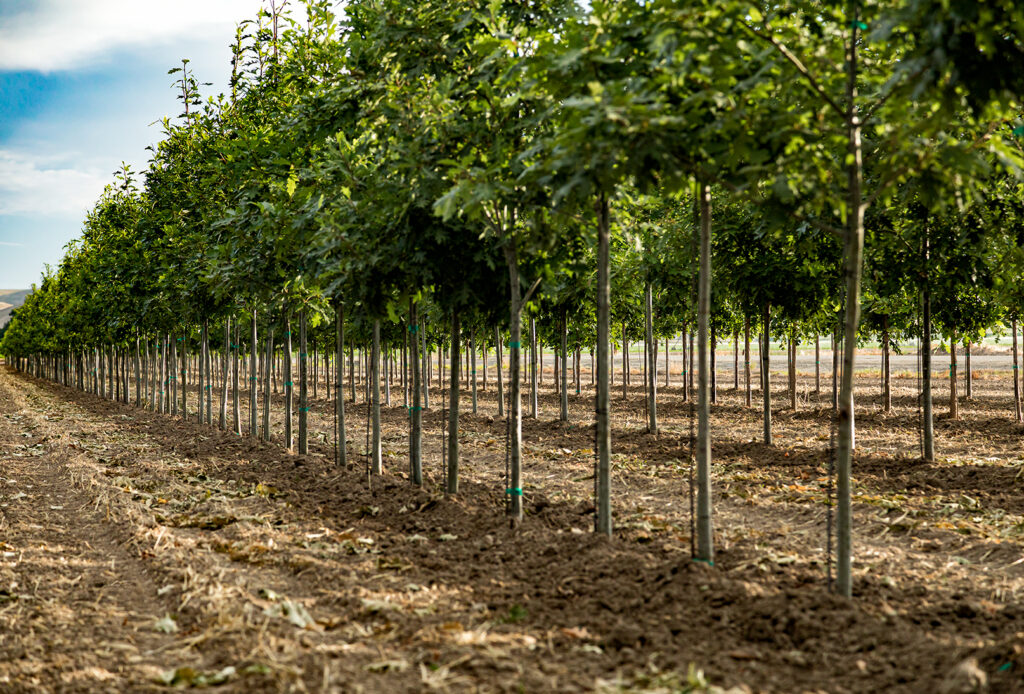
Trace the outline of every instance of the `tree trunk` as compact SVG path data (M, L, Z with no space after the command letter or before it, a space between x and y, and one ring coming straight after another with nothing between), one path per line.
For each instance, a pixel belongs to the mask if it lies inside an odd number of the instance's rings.
M513 248L506 248L506 257L508 266L511 295L510 299L509 386L510 441L509 446L509 475L507 491L509 498L508 512L514 525L518 524L523 518L521 464L522 418L520 392L521 319L522 299L517 255Z
M469 343L470 369L472 408L472 413L477 415L478 405L477 382L477 353L475 345L475 328L470 332Z
M460 353L461 329L458 311L452 311L451 336L450 397L447 473L447 493L453 495L458 493L459 451Z
M142 406L143 402L142 393L141 368L140 345L140 339L137 335L135 342L134 367L134 372L136 387L136 397L135 401L137 407ZM81 378L81 369L78 376Z
M714 327L710 327L710 395L710 403L717 404L717 332Z
M739 391L739 356L740 352L739 347L739 331L735 329L734 334L734 391Z
M298 422L299 426L298 437L298 451L300 455L308 455L308 413L309 409L308 396L307 336L307 320L305 308L299 314L299 359L298 363L299 371L299 403Z
M922 328L921 347L922 377L922 400L923 420L922 424L923 455L925 461L930 462L934 461L934 421L933 414L931 348L931 315L930 294L927 285L923 292ZM928 254L926 249L926 257L925 261L927 273Z
M258 372L257 313L253 308L251 316L251 348L249 364L249 421L250 425L249 436L255 438L257 435L257 398Z
M771 404L770 352L770 306L766 303L763 309L762 323L761 366L761 382L763 401L763 440L765 445L772 445Z
M349 347L349 375L350 397L350 402L355 403L356 401L356 390L355 367L355 351L354 347Z
M335 418L336 434L335 438L336 452L336 463L339 467L347 464L347 439L345 426L343 384L344 356L344 341L343 306L340 300L335 299L335 339L336 343L335 364ZM292 355L289 350L289 361Z
M794 329L791 333L789 341L789 382L790 408L795 412L797 409L797 381L796 377L797 373L796 368L797 349Z
M294 401L293 348L290 314L285 317L283 380L285 405L285 415L284 428L285 448L290 452L294 452L294 433L293 429Z
M212 407L213 401L212 396L213 392L214 370L212 367L212 356L210 348L208 320L204 320L204 335L203 346L206 362L207 380L208 382L205 394L206 400L206 425L212 427Z
M560 357L561 361L560 378L561 389L560 398L560 420L568 423L568 346L567 308L563 307L561 319L561 353Z
M383 475L382 458L381 424L380 417L381 399L380 378L381 366L380 319L375 319L373 323L372 345L369 371L370 381L372 410L371 469L371 473L377 475Z
M268 321L268 327L265 342L263 383L262 393L263 397L263 413L262 440L268 443L271 439L271 404L272 372L274 349L274 330L272 321Z
M645 288L645 328L647 352L646 358L648 366L647 370L648 410L648 432L658 434L658 428L656 406L656 391L657 387L656 368L656 359L654 350L655 344L653 332L653 291L651 282L647 282Z
M817 328L815 331L815 395L819 397L821 392L820 381L820 338Z
M197 421L201 426L204 422L204 414L205 402L204 389L208 388L207 382L208 378L204 357L205 351L207 325L204 321L200 328L199 361L197 373L198 377L198 404Z
M696 369L695 368L695 358L696 353L695 346L695 341L696 335L691 329L689 337L689 348L688 352L689 368L689 374L688 378L689 386L689 399L694 397Z
M624 400L628 398L628 388L631 378L631 370L629 348L629 341L626 332L626 326L624 322L622 325L623 345L623 350L622 354L623 362L623 376L622 383Z
M839 363L840 359L839 352L841 341L839 335L839 327L838 325L833 329L832 340L832 411L837 414L839 407Z
M711 372L714 367L709 364L709 329L711 302L711 193L709 185L701 183L699 187L700 229L700 243L698 301L699 367L697 458L697 517L696 558L712 564L714 558L712 512L711 451L709 391ZM711 354L715 348L711 345Z
M531 392L530 396L531 410L531 419L537 419L538 415L538 364L537 360L538 356L537 348L536 325L535 317L531 315L529 321L530 341L531 363Z
M749 315L744 315L744 367L745 389L745 397L744 402L746 407L750 407L752 403L751 380L750 351L750 320Z
M968 339L964 341L964 351L965 361L964 365L965 377L965 397L970 400L973 396L973 378L971 360L971 341Z
M891 411L891 383L890 350L889 319L888 315L883 316L882 347L883 391L883 411L887 413Z
M233 424L234 434L241 436L240 396L239 388L240 334L237 322L236 323L234 337L234 343L232 346L232 384L233 416ZM183 408L184 406L184 393L187 389L187 384L183 379ZM185 370L183 365L182 371L184 375Z
M859 21L859 5L851 0L848 18L852 25L849 47L847 97L849 106L847 122L849 147L847 224L844 253L846 281L842 381L839 406L839 424L837 441L837 588L839 593L846 597L852 597L852 526L851 475L854 444L854 387L856 336L860 318L860 292L864 235L863 168L861 137L861 122L857 112L856 100L857 96L858 50L857 26Z
M421 379L421 364L417 334L420 328L417 322L417 313L414 300L410 298L409 308L410 314L410 354L412 406L410 412L410 442L409 446L410 462L410 481L417 486L422 486L422 416L420 383Z
M225 317L223 350L221 359L222 365L221 393L218 424L221 431L226 431L227 424L228 389L229 367L228 355L231 353L230 317Z
M606 195L601 193L598 206L597 305L597 346L596 441L595 500L596 504L595 531L610 536L612 532L612 521L610 485L611 478L610 381L611 361L609 357L610 341L610 233L609 207Z
M175 373L178 364L177 353L177 339L172 341L168 337L171 347L171 353L168 370L169 374L169 379L172 385L170 396L171 411L171 415L176 417L178 413L177 387L178 383Z
M502 355L500 329L495 327L496 372L497 393L498 407L498 417L505 417L504 406L503 381L502 376Z
M689 401L689 389L688 372L689 374L688 360L687 331L684 327L680 340L682 368L681 370L682 384L682 399L684 403Z
M1018 322L1015 316L1011 322L1012 337L1013 365L1013 382L1015 413L1015 421L1019 423L1023 421L1022 417L1021 394L1019 374L1018 345Z
M667 336L664 341L665 349L665 387L666 389L670 387L670 344L669 339Z
M959 420L958 395L958 372L956 338L955 333L950 339L950 364L949 371L950 387L949 416L951 420Z
M423 405L424 409L429 408L430 366L429 353L426 340L425 331L425 321L420 331L420 335L422 354L422 363L421 380L423 391Z

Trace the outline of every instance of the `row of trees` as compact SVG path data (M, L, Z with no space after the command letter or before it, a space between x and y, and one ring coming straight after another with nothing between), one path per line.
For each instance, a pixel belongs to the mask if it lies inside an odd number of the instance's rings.
M1022 77L1010 66L1023 54L1021 16L1012 3L950 5L940 0L801 0L782 5L736 0L669 0L575 3L568 0L509 2L354 0L339 18L327 0L306 0L299 14L285 15L275 2L237 30L229 91L205 101L186 61L172 71L183 107L179 118L164 120L165 133L141 182L123 170L86 219L84 233L4 335L3 353L52 365L70 355L129 354L139 339L160 344L173 365L179 343L200 355L199 390L209 420L213 340L228 354L246 342L252 380L282 342L289 355L298 329L299 447L304 450L308 334L331 323L336 365L342 363L345 340L368 345L373 422L372 469L380 472L380 355L405 345L410 393L409 479L422 484L422 366L428 346L423 314L435 330L443 324L451 347L451 429L457 432L462 340L507 350L508 508L514 523L522 519L522 353L536 332L562 354L562 380L571 346L596 352L596 531L611 534L611 340L645 338L651 363L658 337L688 330L697 356L697 558L712 562L710 337L753 330L790 339L834 333L843 351L835 397L838 414L838 588L850 595L854 352L861 324L890 340L918 332L927 344L936 330L969 343L986 327L1018 316L1021 269L1018 94ZM450 437L447 489L458 491L458 436ZM257 388L249 388L250 431L257 431ZM649 379L649 428L656 430L655 384ZM770 388L763 387L766 442L770 442ZM344 442L343 398L335 398L338 433ZM292 420L291 373L285 372L287 421ZM930 407L927 348L925 406Z

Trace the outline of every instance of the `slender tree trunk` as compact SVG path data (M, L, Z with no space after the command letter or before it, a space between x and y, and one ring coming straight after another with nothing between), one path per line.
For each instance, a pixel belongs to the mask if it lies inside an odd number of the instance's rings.
M631 379L631 369L629 347L629 341L627 335L624 321L622 325L623 343L623 399L628 399L628 389Z
M407 410L410 406L410 395L409 391L410 387L409 368L409 355L410 331L408 328L404 333L403 337L402 352L402 363L401 367L402 373L403 405Z
M187 404L188 382L187 376L188 374L188 359L187 334L183 333L181 338L182 348L179 371L179 381L181 392L181 415L183 422L188 420Z
M459 484L459 416L460 386L460 351L461 331L460 320L458 311L452 311L451 331L450 397L448 452L447 466L447 493L453 495L458 493Z
M965 377L965 397L968 399L972 399L973 395L973 377L971 361L971 342L969 338L964 341L964 353L965 361L964 365Z
M283 373L284 379L285 419L284 426L285 448L290 452L294 452L294 434L293 430L294 400L293 349L290 314L285 316L284 354Z
M384 383L383 387L384 393L384 404L387 408L391 406L391 369L393 362L391 355L391 349L389 347L383 350L384 362Z
M356 389L354 347L349 347L349 374L350 396L350 402L355 403L356 401Z
M568 343L567 308L563 307L561 319L561 353L560 357L561 361L560 380L561 387L560 400L560 420L567 423L569 418L568 411Z
M235 435L241 436L240 390L239 385L240 347L240 334L237 321L234 333L234 343L232 346L232 390L233 412L233 428ZM183 393L187 388L183 379Z
M274 329L272 320L268 320L268 327L265 340L263 383L262 393L263 397L262 428L262 440L268 443L271 439L271 398L274 345Z
M205 404L204 389L208 387L207 384L208 375L206 371L206 366L204 358L204 349L206 342L206 322L204 321L200 328L199 362L198 369L198 404L197 421L201 426L204 422L204 412Z
M370 374L370 382L372 405L372 429L371 470L372 474L379 475L383 474L382 461L381 431L380 410L381 405L380 378L381 366L380 319L375 319L373 325L373 339L371 353Z
M711 326L710 331L710 387L710 402L717 405L717 332L715 328Z
M214 372L210 347L208 321L204 319L204 331L203 350L206 362L207 383L205 395L206 401L206 426L212 426L212 394L213 388Z
M958 371L957 356L956 337L955 334L950 338L950 365L949 370L950 388L949 415L952 420L959 420L958 393Z
M336 379L335 388L336 463L339 467L347 465L347 440L345 422L343 387L344 359L344 318L343 305L340 300L335 299L335 338L336 342L335 365L335 375ZM289 345L289 363L291 359L291 349ZM289 374L292 369L289 365Z
M221 430L226 431L227 425L228 389L229 367L228 355L230 354L231 343L230 326L231 322L230 317L226 317L224 327L224 339L222 357L222 371L220 404L218 425Z
M1015 421L1019 423L1024 421L1022 417L1021 394L1019 371L1018 346L1018 321L1015 316L1011 322L1012 337L1013 365L1013 382L1015 413Z
M666 389L670 387L670 344L669 339L667 336L664 341L665 351L665 380L664 384Z
M847 226L844 251L846 287L844 328L842 384L840 394L837 452L837 588L840 595L852 597L852 524L851 475L854 446L854 387L856 336L860 318L860 294L864 233L864 206L862 194L863 172L861 137L861 122L857 110L858 39L859 5L855 0L851 0L848 18L852 24L847 63L848 135L849 145Z
M308 414L309 410L308 387L307 332L307 317L305 309L300 311L299 344L299 410L298 414L299 430L298 451L300 455L308 455Z
M770 372L770 306L766 303L763 308L762 327L763 325L761 352L761 382L763 401L763 440L765 445L772 445L771 381Z
M820 381L820 337L817 333L818 331L816 328L815 333L815 395L819 396L821 392Z
M522 300L518 262L518 258L513 248L507 248L506 255L509 272L511 299L510 297L509 390L510 440L509 445L509 482L507 491L510 501L508 509L513 525L517 525L523 518L521 454L522 428L522 418L520 390L521 320Z
M655 342L653 332L653 290L651 282L647 282L645 288L645 327L647 351L647 362L650 366L647 370L648 402L648 433L658 434L658 428L656 404L656 392L657 386L656 369Z
M838 413L839 405L839 367L840 359L839 352L841 341L839 334L840 327L838 325L833 329L832 342L832 409L834 413Z
M422 363L421 380L423 387L423 395L424 401L423 406L425 409L429 408L430 370L430 366L429 353L425 335L426 329L425 320L423 326L420 332L421 345L422 349Z
M251 315L250 355L248 372L249 390L249 436L255 438L258 433L257 403L258 369L257 317L257 311L253 309Z
M144 403L142 391L140 345L140 339L137 335L135 342L134 367L136 388L136 399L135 397L136 407L142 407Z
M475 328L470 332L469 343L470 364L471 378L472 413L477 415L478 405L477 382L477 353L475 343Z
M929 462L934 461L934 426L932 390L931 317L930 292L926 286L923 295L922 330L921 347L922 373L922 388L923 430L922 434L924 451L924 459Z
M682 400L688 403L690 394L689 392L688 377L689 370L688 363L688 352L687 337L688 331L684 328L680 340L682 368L681 372L682 380Z
M791 333L789 341L789 351L790 355L789 364L789 382L790 408L795 412L797 409L797 392L796 365L797 351L795 335L794 336L795 328Z
M598 204L597 307L597 344L596 443L597 455L595 475L596 514L594 531L611 537L612 530L611 487L611 442L610 409L611 372L610 345L610 221L609 207L606 195L601 193Z
M734 334L734 391L739 391L739 356L740 352L739 345L739 331L735 329Z
M750 407L752 403L751 378L750 351L750 320L749 315L744 315L744 366L745 394L744 403L746 407Z
M883 316L882 347L883 352L882 356L883 380L883 411L887 413L891 411L891 380L889 320L888 315Z
M170 414L176 417L178 413L177 386L178 385L175 371L178 363L177 356L177 344L178 340L169 337L167 338L171 348L170 358L168 368L168 376L171 386L169 398L171 409Z
M709 329L711 302L711 197L710 186L702 183L699 187L700 229L700 244L698 298L699 362L698 419L697 462L697 519L696 558L711 563L714 558L712 511L711 450L709 391L711 371L714 367L709 364ZM715 348L711 345L711 354Z
M696 370L695 364L696 354L695 342L696 334L692 329L689 336L689 348L688 352L689 368L689 373L688 377L689 383L689 397L694 398Z
M503 384L502 373L502 357L500 329L495 326L496 371L498 409L498 417L505 417L504 406Z
M531 371L530 376L531 382L530 405L531 419L538 419L538 357L536 329L536 321L535 317L531 315L529 321Z
M421 364L417 334L420 329L417 323L417 313L414 300L410 298L410 354L412 405L410 413L410 481L417 486L422 486L422 426L421 393L420 383L421 379Z

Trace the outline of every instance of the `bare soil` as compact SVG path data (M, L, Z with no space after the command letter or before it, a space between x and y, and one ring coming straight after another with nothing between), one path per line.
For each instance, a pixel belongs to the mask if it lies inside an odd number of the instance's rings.
M557 395L544 389L539 419L524 420L526 522L512 530L504 514L505 420L497 416L494 387L479 391L479 412L461 417L462 489L454 499L440 493L442 419L435 387L425 418L426 485L415 489L406 479L407 416L397 388L384 412L386 475L368 479L364 455L365 403L347 403L350 465L338 470L331 458L331 401L313 402L310 456L292 455L283 449L280 398L274 398L273 441L265 444L0 369L0 690L15 692L163 691L170 687L217 686L224 692L621 692L704 691L700 682L736 692L878 692L983 691L965 672L987 679L988 692L1024 692L1024 508L1021 427L1013 422L1011 391L1005 376L977 373L973 399L962 401L960 421L938 418L936 463L919 460L915 380L897 378L893 413L880 412L876 377L866 374L859 383L855 475L855 598L847 601L828 592L826 539L829 505L830 384L816 396L812 377L801 375L799 409L774 412L775 446L760 444L761 411L742 405L742 393L723 388L713 409L716 560L713 567L691 560L689 474L690 407L677 386L659 392L660 434L646 433L642 390L613 391L615 538L594 536L592 391L571 395L570 423L557 422ZM781 378L774 402L788 403Z

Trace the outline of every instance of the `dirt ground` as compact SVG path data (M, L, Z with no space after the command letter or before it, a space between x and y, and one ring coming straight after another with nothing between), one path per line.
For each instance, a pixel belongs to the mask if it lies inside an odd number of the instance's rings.
M916 381L896 378L893 413L880 412L876 375L863 375L858 396L855 478L855 598L842 600L826 590L830 388L815 396L811 376L801 376L799 409L790 412L782 378L775 377L775 446L760 444L760 410L743 406L740 394L724 387L713 410L716 560L713 567L691 560L688 438L691 411L677 386L659 392L660 435L645 433L642 390L634 385L627 401L613 391L614 539L593 535L593 393L572 394L570 424L557 422L557 396L545 389L538 420L524 419L526 520L512 531L503 513L505 421L497 416L494 387L479 392L479 413L462 417L462 489L455 499L440 494L441 416L435 398L425 416L426 486L415 489L406 479L407 416L398 389L385 413L385 476L368 480L363 455L366 406L347 403L350 465L339 470L330 458L331 403L321 398L312 405L312 452L302 457L281 448L280 398L275 398L274 441L266 444L36 380L4 368L0 381L0 692L143 692L217 685L221 691L270 692L928 692L1024 692L1024 560L1023 429L1015 423L1006 375L977 372L973 399L961 402L962 420L936 422L938 461L924 464L918 457Z

